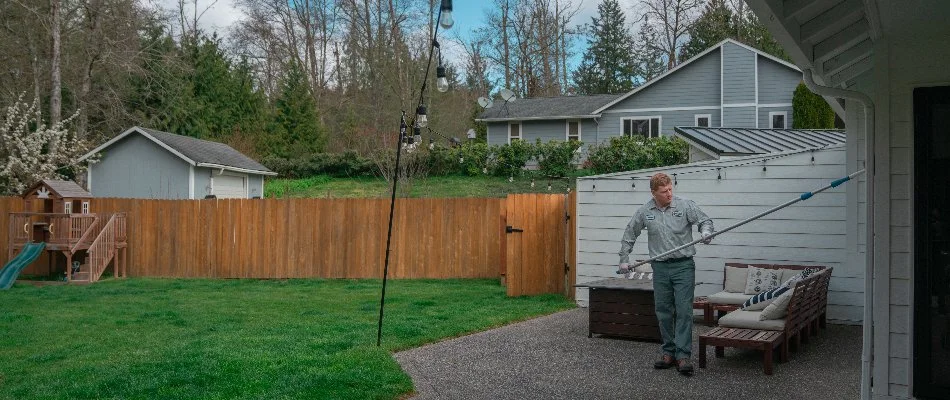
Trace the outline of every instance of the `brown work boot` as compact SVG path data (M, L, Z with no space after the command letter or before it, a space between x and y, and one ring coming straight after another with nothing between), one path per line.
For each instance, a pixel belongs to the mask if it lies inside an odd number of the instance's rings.
M676 365L675 361L672 356L668 355L663 355L662 359L654 363L654 369L668 369Z
M677 361L677 371L684 375L688 376L692 375L693 371L693 367L689 358L684 358Z

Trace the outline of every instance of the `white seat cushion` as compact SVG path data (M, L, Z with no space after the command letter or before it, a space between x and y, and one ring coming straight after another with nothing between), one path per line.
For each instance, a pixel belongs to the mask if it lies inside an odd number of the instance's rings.
M708 297L708 303L742 305L745 301L749 299L751 296L743 293L739 293L724 291L722 291L709 296Z
M760 320L760 311L748 311L738 310L729 313L718 320L718 325L723 327L753 329L779 331L784 329L785 319L778 319Z

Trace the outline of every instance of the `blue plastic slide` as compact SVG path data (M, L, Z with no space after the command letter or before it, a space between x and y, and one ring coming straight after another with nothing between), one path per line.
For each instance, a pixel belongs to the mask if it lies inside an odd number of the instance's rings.
M20 253L9 262L0 272L0 290L9 289L12 285L22 270L33 262L42 252L45 247L45 243L27 243Z

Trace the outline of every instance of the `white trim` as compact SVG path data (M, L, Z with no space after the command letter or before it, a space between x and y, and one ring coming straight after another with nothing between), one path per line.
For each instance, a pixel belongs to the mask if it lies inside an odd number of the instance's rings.
M260 194L260 198L263 199L265 198L264 191L264 179L265 178L261 177Z
M754 53L754 74L755 96L756 109L755 112L755 127L759 129L759 89L758 61L758 53Z
M72 201L65 201L64 204L64 213L67 214L72 214Z
M558 116L540 116L528 117L506 118L478 118L473 121L480 122L502 122L513 121L536 120L545 120L568 119L592 119L601 117L600 113L595 114L578 115Z
M653 119L658 119L657 135L656 137L662 136L662 115L654 115L650 116L636 116L624 117L620 118L620 122L621 126L620 128L621 136L625 136L624 129L624 122L628 120L645 120L649 121ZM651 132L648 132L647 137L654 137ZM648 129L652 132L652 125Z
M770 60L776 62L780 64L796 71L797 72L803 72L797 65L793 64L752 47L731 39L727 39L725 40L753 52Z
M721 108L717 105L712 105L710 106L702 106L680 107L652 108L628 109L619 109L604 111L604 113L625 113L648 112L657 112L680 111L712 110Z
M268 171L262 171L243 168L228 166L219 164L209 163L197 163L196 166L199 167L205 167L217 169L221 169L234 172L247 173L253 174L273 176L277 176L278 174L274 172Z
M731 43L764 56L796 71L801 73L801 70L796 66L787 62L740 43L732 39L726 39L711 47L691 58L679 64L666 72L625 94L596 110L592 113L597 114L602 112L606 109L622 101L636 93L645 89L655 83L672 74L717 49L720 49L720 81L722 85L722 48L724 44ZM722 97L722 87L720 91Z
M134 132L138 132L155 143L192 165L196 165L196 162L152 136L137 126L129 129L119 135L96 148L78 159L77 162L82 161L100 152L107 147L129 135Z
M773 111L769 112L768 123L770 129L788 129L788 120L787 111ZM775 128L773 125L773 116L782 114L783 118L783 128Z
M88 201L83 201L81 204L81 213L84 214L89 214L90 212L90 202Z
M725 108L748 107L754 107L758 105L755 103L735 103L733 104L723 104L722 107Z
M519 136L516 138L519 140L524 140L523 130L523 126L521 122L519 121L512 121L507 124L508 128L507 133L507 143L510 144L512 139L512 135L511 130L512 125L517 125L519 126L518 130Z
M87 180L86 182L87 186L87 190L90 194L93 192L92 187L92 168L93 164L89 163L87 166Z
M580 120L565 120L565 141L570 141L570 123L577 123L577 141L582 141L582 124Z
M720 57L720 120L720 127L724 127L724 106L724 88L724 52L722 47L719 47Z
M785 108L792 107L792 103L770 103L768 104L759 104L758 106L761 108Z
M711 114L694 114L694 126L700 127L699 126L699 119L702 118L707 118L707 125L704 127L711 127Z
M194 192L195 186L195 181L194 166L189 166L189 199L194 199L195 197L195 190Z

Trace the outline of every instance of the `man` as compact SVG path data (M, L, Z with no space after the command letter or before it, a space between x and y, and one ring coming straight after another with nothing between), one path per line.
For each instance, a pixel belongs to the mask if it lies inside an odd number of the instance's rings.
M697 251L691 246L652 262L655 303L655 310L662 338L662 359L654 363L656 369L667 369L675 366L681 374L690 375L693 369L690 359L691 353L693 303L695 280L695 264L692 257ZM706 244L710 242L714 228L713 221L691 200L673 196L673 184L666 174L658 173L651 177L650 186L653 198L638 209L626 227L619 252L621 271L629 270L629 255L641 231L647 228L649 254L651 258L693 241L691 226L696 225Z

